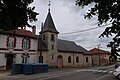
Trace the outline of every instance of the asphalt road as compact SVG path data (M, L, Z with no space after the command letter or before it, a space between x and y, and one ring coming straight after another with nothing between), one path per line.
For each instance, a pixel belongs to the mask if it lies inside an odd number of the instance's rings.
M112 71L109 67L110 70L106 69L89 69L75 70L67 73L67 72L64 73L60 75L57 75L50 77L38 79L39 80L116 80L114 76L112 75ZM37 79L33 79L31 80L35 80Z
M1 79L0 80L117 80L113 75L112 73L114 69L114 66L109 66L105 67L98 67L94 68L90 67L92 68L80 69L76 68L66 69L53 69L48 72L49 73L44 73L32 75L11 75L4 77Z

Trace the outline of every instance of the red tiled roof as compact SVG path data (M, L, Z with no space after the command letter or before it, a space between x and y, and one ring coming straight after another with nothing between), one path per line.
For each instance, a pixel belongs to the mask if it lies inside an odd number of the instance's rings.
M96 48L94 48L89 51L93 54L110 54L110 52L108 51L103 50Z
M15 34L26 36L33 36L32 32L24 29L16 29Z

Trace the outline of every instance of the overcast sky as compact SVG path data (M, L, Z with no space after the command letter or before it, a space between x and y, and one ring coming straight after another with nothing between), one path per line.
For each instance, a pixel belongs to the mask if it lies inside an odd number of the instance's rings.
M93 7L94 4L91 4L87 7L86 7L83 9L75 5L75 0L51 0L51 5L50 9L52 17L56 27L59 32L59 39L62 39L77 42L75 43L83 47L88 50L93 49L91 48L97 47L98 44L101 44L101 49L108 50L110 49L106 47L107 43L111 40L108 38L104 38L102 39L98 38L100 34L104 31L105 27L98 28L90 31L81 32L72 34L63 34L65 33L74 32L83 30L91 28L97 27L97 19L95 16L94 18L90 20L84 19L84 15L87 11L89 9L92 7ZM38 17L37 15L38 21L34 23L31 23L37 26L37 35L41 29L41 23L45 21L48 11L48 6L49 0L34 0L34 3L30 6L36 6L35 11L39 13Z

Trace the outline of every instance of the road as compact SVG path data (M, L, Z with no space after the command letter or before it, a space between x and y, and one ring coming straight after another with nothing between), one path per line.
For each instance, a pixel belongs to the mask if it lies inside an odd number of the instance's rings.
M101 67L93 68L80 69L76 68L66 69L53 69L48 72L49 73L45 73L30 75L11 75L10 77L10 75L1 79L0 80L116 80L112 73L114 68L114 66L109 66L105 67Z

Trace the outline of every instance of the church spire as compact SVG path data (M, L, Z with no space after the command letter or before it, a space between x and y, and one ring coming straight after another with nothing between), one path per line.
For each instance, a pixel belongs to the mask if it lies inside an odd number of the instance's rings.
M50 11L50 6L51 4L49 0L49 6L48 4L49 7L47 16L43 26L42 32L46 32L47 31L57 33L59 33L56 28L53 21Z

